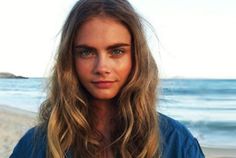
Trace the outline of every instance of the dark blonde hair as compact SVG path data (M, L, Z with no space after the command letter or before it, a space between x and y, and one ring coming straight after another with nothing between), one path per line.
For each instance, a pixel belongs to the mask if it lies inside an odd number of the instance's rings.
M68 17L62 29L61 40L59 44L56 61L50 82L48 95L46 101L41 105L40 116L41 122L40 127L47 132L48 151L47 157L58 158L62 158L69 149L75 157L79 155L83 158L99 157L99 155L102 151L98 137L94 137L94 123L96 118L91 114L92 110L92 106L89 101L87 92L82 87L75 70L73 50L73 43L77 32L82 24L91 18L96 17L109 17L117 20L129 30L132 38L132 69L127 82L116 97L114 103L116 106L117 115L114 119L115 129L112 133L112 142L110 145L114 153L124 158L148 158L159 157L159 133L156 108L156 89L158 81L158 72L156 64L152 56L146 41L144 30L142 23L142 18L137 14L128 1L124 0L80 0L75 4Z

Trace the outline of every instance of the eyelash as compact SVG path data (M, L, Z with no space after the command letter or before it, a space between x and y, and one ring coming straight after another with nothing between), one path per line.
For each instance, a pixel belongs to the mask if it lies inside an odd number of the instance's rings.
M77 56L83 58L88 58L94 55L95 54L92 50L86 49L84 50L82 50L77 52Z
M123 54L124 54L124 50L122 49L113 49L111 52L112 56L119 56ZM118 53L116 52L119 51Z

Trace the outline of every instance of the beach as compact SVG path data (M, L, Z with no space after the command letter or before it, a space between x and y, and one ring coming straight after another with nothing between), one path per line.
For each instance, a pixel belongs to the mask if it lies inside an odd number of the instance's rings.
M224 147L202 147L204 153L206 157L207 158L236 158L236 149Z
M8 158L10 155L16 144L26 131L30 128L34 126L35 126L37 119L37 115L36 113L18 109L6 106L0 105L0 138L1 136L0 145L0 152L1 158ZM223 146L221 147L202 147L203 150L206 157L207 158L236 158L236 149L231 149Z
M14 147L19 140L28 129L32 127L36 124L37 117L36 113L31 112L10 107L2 105L0 105L0 153L0 157L3 158L8 158L12 152Z

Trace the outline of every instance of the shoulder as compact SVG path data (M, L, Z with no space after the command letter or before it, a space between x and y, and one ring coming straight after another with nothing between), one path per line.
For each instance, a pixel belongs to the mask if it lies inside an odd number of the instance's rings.
M46 149L46 135L44 131L38 127L34 127L34 128L29 129L25 134L19 141L15 147L10 157L11 158L21 158L25 157L30 158L41 158L45 157Z
M160 130L161 135L166 136L168 136L174 133L179 134L179 135L184 137L188 136L192 137L191 133L189 132L185 126L176 120L169 117L163 114L159 113L159 117L158 118Z
M160 135L161 153L163 158L175 157L176 158L180 157L183 158L201 158L205 157L198 142L196 138L194 138L188 129L183 125L180 122L160 113L158 114L159 118L159 123Z

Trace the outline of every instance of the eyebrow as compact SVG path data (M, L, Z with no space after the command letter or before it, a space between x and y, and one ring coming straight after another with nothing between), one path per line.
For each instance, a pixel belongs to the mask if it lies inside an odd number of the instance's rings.
M131 45L127 43L117 43L112 45L111 45L106 48L108 50L120 47L127 47ZM86 44L81 44L77 45L73 48L77 49L80 48L84 48L96 50L96 48L88 45Z

